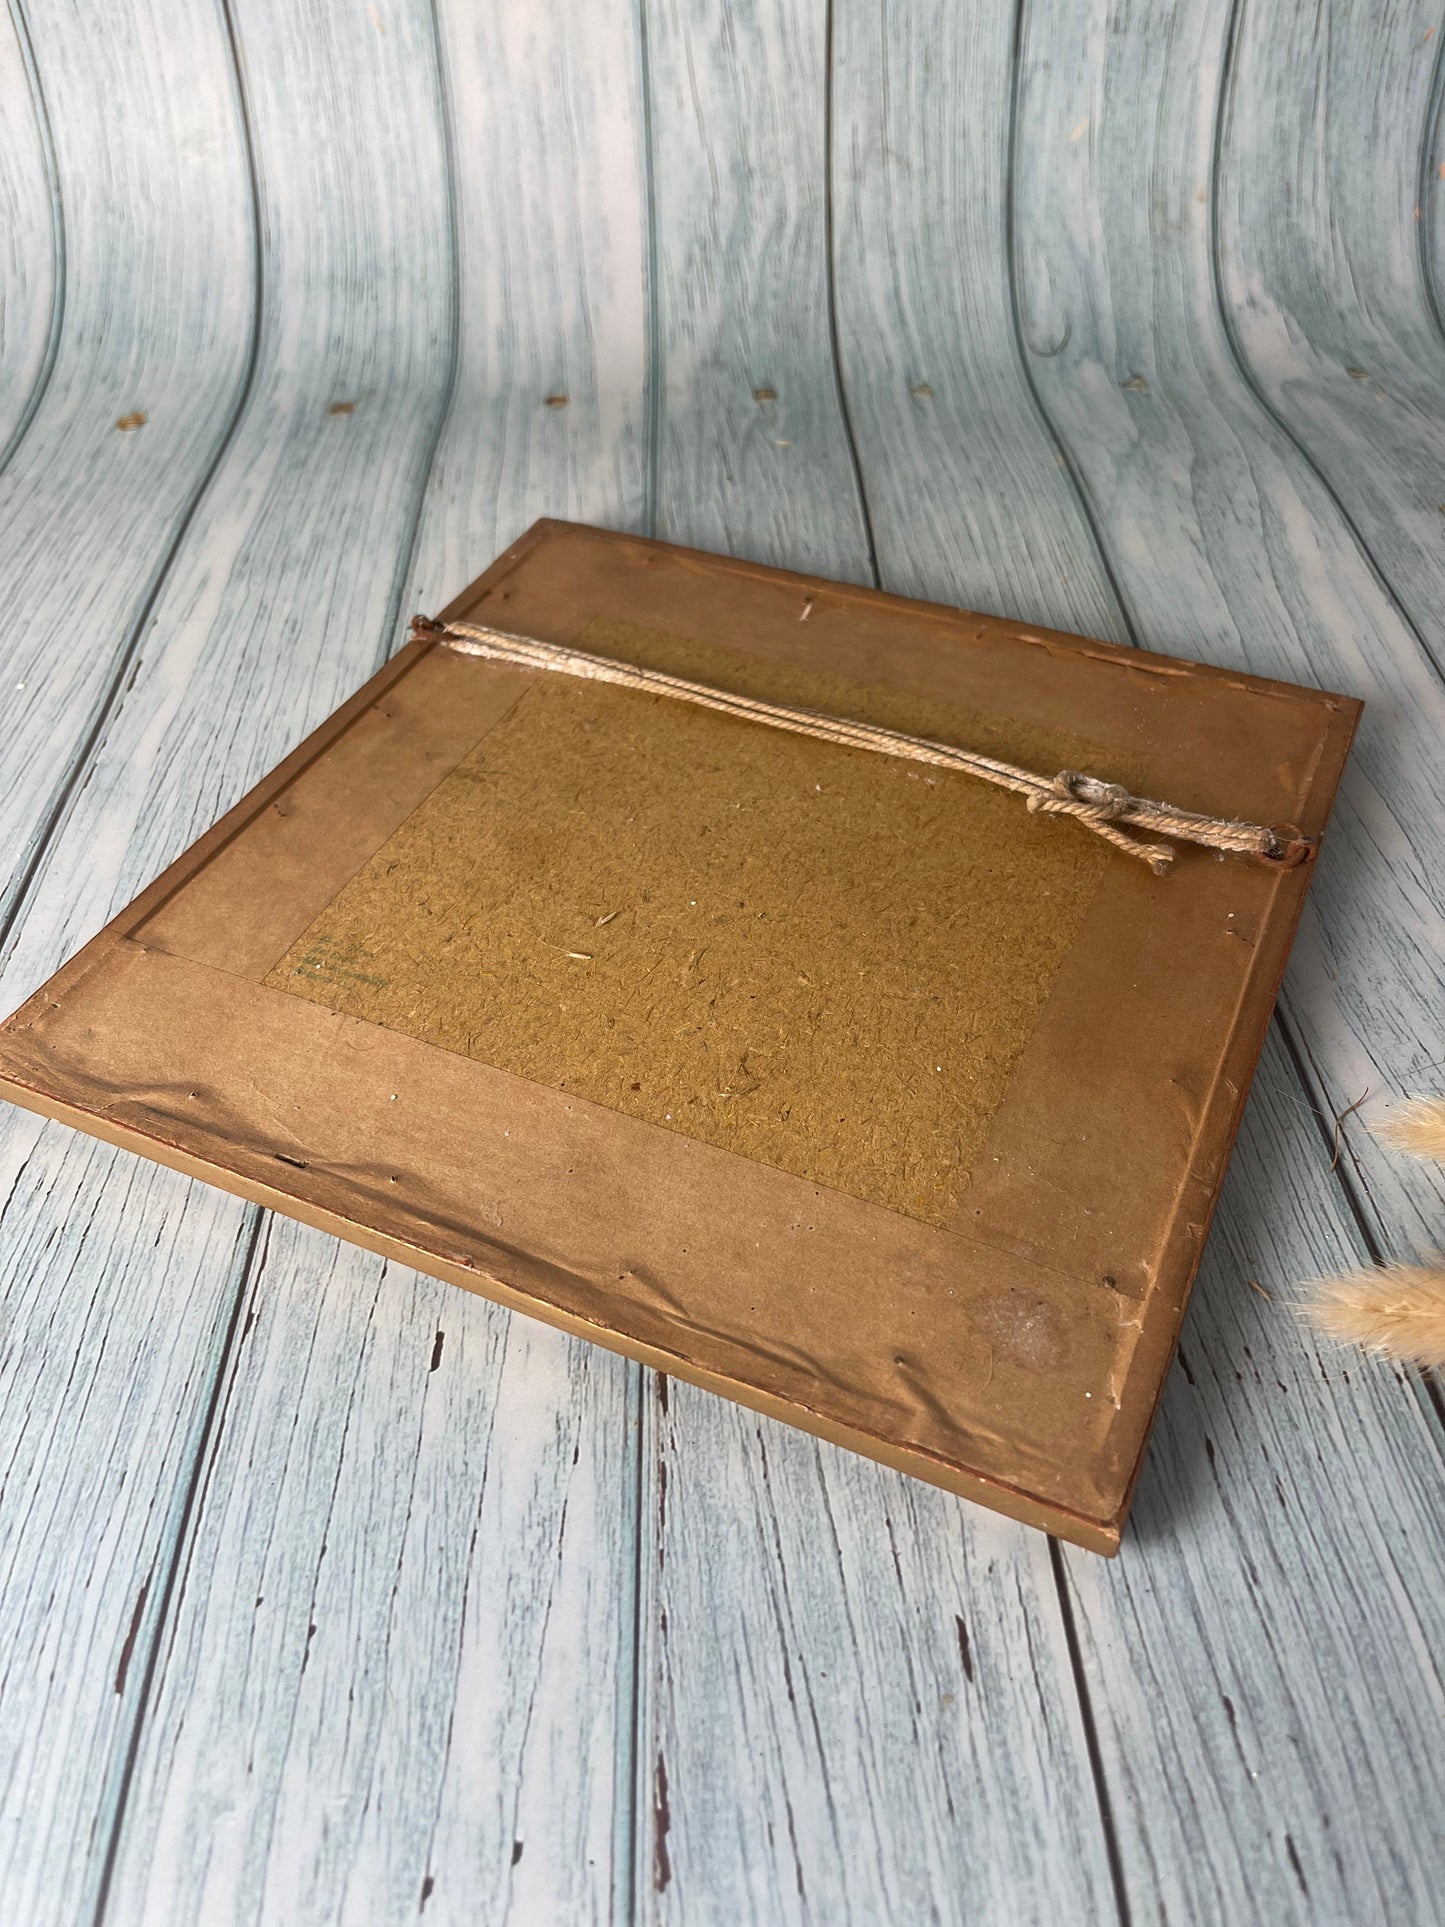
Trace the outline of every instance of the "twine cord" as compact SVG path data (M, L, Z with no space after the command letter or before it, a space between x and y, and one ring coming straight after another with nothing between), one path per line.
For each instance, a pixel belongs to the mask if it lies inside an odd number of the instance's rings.
M1203 815L1134 795L1120 785L1069 769L1048 777L958 747L804 709L778 705L555 644L461 621L445 625L419 616L412 623L413 633L462 654L613 685L692 703L732 717L855 748L965 773L1020 795L1030 812L1070 817L1161 876L1167 873L1176 853L1171 844L1152 837L1176 838L1224 853L1248 856L1273 867L1290 868L1313 857L1317 843L1291 826L1269 826Z

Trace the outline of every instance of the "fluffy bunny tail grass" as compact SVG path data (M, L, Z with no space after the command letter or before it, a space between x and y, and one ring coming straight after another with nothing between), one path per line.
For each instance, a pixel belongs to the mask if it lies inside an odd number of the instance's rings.
M1415 1099L1401 1107L1379 1125L1378 1134L1397 1149L1411 1155L1445 1161L1445 1096Z
M1299 1309L1317 1329L1334 1339L1354 1343L1381 1356L1427 1368L1445 1369L1445 1262L1436 1266L1394 1265L1317 1283Z

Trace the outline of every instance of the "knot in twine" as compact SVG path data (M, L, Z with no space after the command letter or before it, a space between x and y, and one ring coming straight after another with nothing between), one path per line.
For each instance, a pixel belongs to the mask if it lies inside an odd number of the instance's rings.
M865 723L767 702L532 638L464 622L445 624L420 616L413 619L413 635L467 655L602 682L691 703L736 718L847 746L959 771L1022 795L1030 813L1071 817L1118 849L1145 864L1157 875L1166 875L1177 853L1171 843L1153 837L1176 837L1222 853L1244 855L1275 868L1292 868L1314 856L1318 843L1291 825L1271 826L1209 816L1133 795L1124 786L1077 771L1064 770L1050 778L974 752Z
M1046 787L1026 796L1026 807L1030 813L1071 816L1132 854L1141 857L1157 875L1166 874L1173 860L1174 850L1166 844L1147 845L1132 837L1109 834L1107 826L1128 815L1131 805L1139 801L1123 785L1091 776L1081 771L1061 770Z
M1111 821L1125 814L1134 799L1124 786L1075 771L1061 771L1052 779L1051 794L1030 798L1028 806L1031 812L1077 814L1084 820Z

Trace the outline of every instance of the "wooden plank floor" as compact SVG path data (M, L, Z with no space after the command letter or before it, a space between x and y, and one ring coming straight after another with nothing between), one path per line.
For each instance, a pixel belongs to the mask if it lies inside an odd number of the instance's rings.
M1445 23L1428 6L1178 0L1080 10L1056 0L654 0L94 1L82 10L15 0L0 32L0 997L8 1010L393 650L410 611L438 606L540 513L570 516L1355 692L1369 704L1118 1562L1099 1561L439 1285L13 1111L0 1131L0 1923L624 1923L1439 1922L1445 1792L1445 1410L1437 1386L1313 1344L1286 1304L1299 1279L1445 1243L1442 1173L1388 1156L1366 1124L1394 1094L1445 1087L1445 386Z

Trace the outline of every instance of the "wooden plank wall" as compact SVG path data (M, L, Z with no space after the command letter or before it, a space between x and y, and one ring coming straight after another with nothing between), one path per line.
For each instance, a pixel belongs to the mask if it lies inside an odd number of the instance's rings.
M1361 1123L1395 1092L1443 1086L1441 504L1442 33L1427 7L1177 0L1082 11L1054 0L942 0L886 11L857 0L383 0L276 10L256 0L19 1L0 29L0 836L3 1005L11 1006L394 649L405 614L439 604L540 513L577 517L1358 692L1370 706L1201 1278L1122 1559L1108 1565L365 1255L14 1112L0 1119L0 1919L23 1922L632 1922L1427 1921L1441 1918L1442 1415L1434 1387L1312 1344L1285 1303L1300 1278L1445 1241L1441 1174L1388 1157Z

